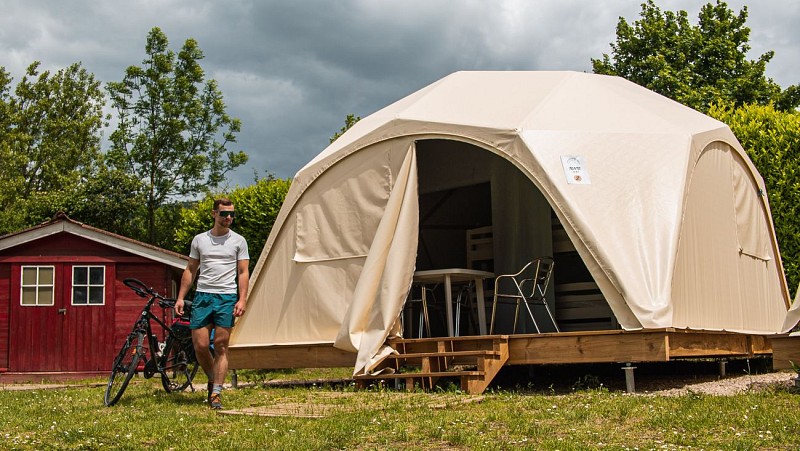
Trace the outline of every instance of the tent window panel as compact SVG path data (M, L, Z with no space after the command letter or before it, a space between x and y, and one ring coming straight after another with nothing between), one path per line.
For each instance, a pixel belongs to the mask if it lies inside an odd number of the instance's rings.
M763 194L752 180L738 158L731 158L731 174L734 192L734 203L738 241L741 253L766 261L771 259L770 252L768 225L765 217L762 199Z
M296 215L296 252L293 260L300 262L319 261L366 256L373 239L389 198L391 179L391 171L387 159L383 159L379 167L366 167L357 172L359 176L347 178L316 195L311 195L309 200L301 207Z

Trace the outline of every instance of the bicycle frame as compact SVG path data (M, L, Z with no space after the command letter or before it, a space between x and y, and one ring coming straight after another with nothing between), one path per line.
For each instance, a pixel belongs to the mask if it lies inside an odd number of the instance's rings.
M167 392L181 391L190 386L193 392L192 380L198 369L198 365L190 337L176 335L174 327L182 318L176 318L169 324L151 311L156 301L160 307L167 309L174 308L174 300L165 298L136 279L125 279L124 283L141 297L146 297L147 301L115 360L105 394L105 404L110 406L116 403L121 396L133 375L141 370L145 378L150 378L157 374L161 375L162 385ZM163 344L153 331L153 321L160 326L163 332ZM186 310L190 310L190 302L187 301Z
M141 313L140 317L135 326L133 333L144 332L147 339L149 354L143 349L136 350L140 353L140 360L145 378L150 378L157 373L160 373L165 369L161 358L166 344L166 339L173 333L171 328L156 315L151 312L152 304L157 298L152 296ZM152 322L153 320L164 330L164 341L160 342L157 336L153 333ZM156 365L154 369L150 362L154 362Z

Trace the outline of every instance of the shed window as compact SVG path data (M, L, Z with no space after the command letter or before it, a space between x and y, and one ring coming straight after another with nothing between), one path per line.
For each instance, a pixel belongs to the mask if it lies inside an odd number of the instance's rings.
M72 305L104 305L105 280L105 266L73 266L72 289Z
M20 304L24 306L50 306L54 305L54 280L55 270L54 266L23 266L21 272L21 289Z

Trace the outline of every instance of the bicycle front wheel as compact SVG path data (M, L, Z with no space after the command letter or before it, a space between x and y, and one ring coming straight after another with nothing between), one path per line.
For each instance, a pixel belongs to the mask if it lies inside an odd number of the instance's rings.
M106 406L112 406L118 401L124 392L135 373L140 359L140 354L144 341L144 333L140 332L130 334L114 361L110 377L105 391L104 402Z
M170 335L166 341L163 355L160 359L162 385L167 393L182 391L191 386L192 381L198 371L199 365L196 358L191 340L180 340Z

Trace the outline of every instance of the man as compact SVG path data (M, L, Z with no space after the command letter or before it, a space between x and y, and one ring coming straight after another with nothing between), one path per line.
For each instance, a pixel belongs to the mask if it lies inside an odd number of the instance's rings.
M249 280L249 260L248 247L245 239L230 229L235 214L233 202L222 197L214 202L212 213L214 220L213 229L193 237L188 264L182 275L180 288L175 307L177 315L183 315L185 299L197 275L197 288L192 304L191 319L192 339L198 361L208 377L208 401L212 409L222 409L220 394L228 371L228 343L234 320L245 312ZM214 341L214 355L209 350L212 328Z

